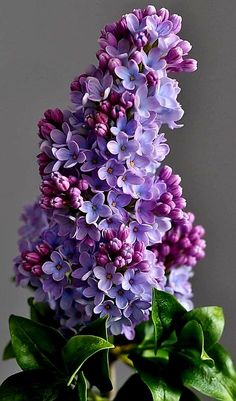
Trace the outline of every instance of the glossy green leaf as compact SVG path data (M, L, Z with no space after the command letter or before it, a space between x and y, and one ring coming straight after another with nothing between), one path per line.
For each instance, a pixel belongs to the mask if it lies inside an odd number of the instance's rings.
M107 393L111 391L113 387L110 378L108 356L109 350L105 349L96 354L90 358L86 361L83 367L83 371L86 377L91 384L95 386L103 393ZM96 320L89 325L84 329L82 330L81 334L95 335L104 339L108 341L107 330L107 317L103 317Z
M203 394L213 398L213 399L221 401L235 401L234 395L232 394L231 390L221 378L215 366L213 367L209 366L206 362L195 358L189 355L181 353L176 353L172 357L174 358L172 362L172 366L176 365L176 375L180 376L185 387L196 390Z
M139 401L153 401L151 393L148 388L142 380L138 374L134 374L128 379L118 392L114 400L115 401L134 401L132 400Z
M179 319L186 311L180 304L175 297L165 292L157 290L158 289L153 289L152 302L152 320L154 325L155 335L155 345L156 345L165 339L170 335Z
M12 342L10 340L4 349L2 359L4 360L8 360L14 358L15 358L15 354L12 346Z
M186 350L190 352L192 351L196 353L200 359L207 361L210 365L214 366L214 362L213 360L206 352L204 348L204 337L202 327L197 321L193 320L187 322L180 333L178 340L177 347L179 347L181 351L186 351Z
M131 358L142 380L146 385L149 389L152 395L154 401L161 401L165 400L172 401L179 401L182 390L180 381L177 385L176 378L172 376L172 373L169 369L167 363L157 359L153 359L143 358L135 355Z
M191 320L196 320L202 327L204 335L205 341L205 347L206 351L219 341L222 335L224 328L224 317L222 308L214 306L210 307L205 307L193 309L193 310L186 313L182 318L183 323L187 322Z
M65 340L58 331L52 328L45 326L22 317L11 315L9 322L11 339L17 362L22 369L23 370L42 368L57 370L63 369L63 360L60 352L65 343Z
M49 371L37 369L18 373L10 377L4 381L0 388L0 401L50 401L69 400L72 398L69 398L71 391L66 385L66 383L59 382L56 375Z
M68 384L71 384L77 374L86 360L98 352L105 349L109 349L114 347L112 344L100 337L95 336L91 335L78 335L73 337L68 341L63 350L63 354L65 363L67 367L70 377Z
M30 312L31 320L35 321L42 324L46 325L50 327L58 328L58 324L55 319L55 312L45 303L39 303L34 301L34 298L28 298L28 303L30 307Z
M78 374L78 377L75 389L76 393L76 400L81 401L87 401L87 383L84 375L82 371L81 370Z

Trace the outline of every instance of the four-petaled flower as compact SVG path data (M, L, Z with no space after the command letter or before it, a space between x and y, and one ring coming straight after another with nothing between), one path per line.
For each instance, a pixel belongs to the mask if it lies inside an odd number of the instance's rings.
M65 277L66 273L70 272L71 268L69 264L63 259L59 252L55 251L53 251L50 257L51 257L51 261L48 261L43 264L42 269L44 273L48 275L52 275L53 280L57 281L61 281Z
M86 213L86 222L89 224L96 223L99 217L110 217L111 215L111 210L108 205L104 205L105 199L105 197L103 193L99 192L90 200L92 201L85 201L81 207L80 210L85 213Z
M54 148L53 151L55 157L60 161L64 162L64 168L71 168L75 166L76 164L84 162L86 157L85 156L84 152L81 152L80 148L77 142L73 141L69 141L67 145L68 148L62 148L58 149Z
M130 60L127 65L127 67L121 66L119 66L115 68L115 72L118 77L122 79L123 87L129 90L133 90L146 82L146 78L144 74L140 73L138 65L134 60Z
M109 159L106 164L98 170L98 175L101 180L106 180L109 186L111 187L115 187L117 182L117 178L125 173L125 167L116 160L114 159Z
M113 141L108 142L107 147L111 154L116 155L118 156L118 160L124 160L128 158L129 158L130 154L134 153L138 150L139 146L138 142L135 140L129 140L128 136L123 132L121 132L116 136L116 141L112 140Z
M99 289L106 292L106 291L110 290L113 284L117 285L121 283L123 278L122 274L116 272L116 268L113 263L109 263L104 267L98 266L94 268L94 271L95 277L99 279L98 286Z
M149 239L147 233L153 230L152 226L145 224L139 224L138 222L134 221L130 223L129 228L130 230L128 240L131 243L135 243L136 241L140 241L144 243L147 246L149 242Z

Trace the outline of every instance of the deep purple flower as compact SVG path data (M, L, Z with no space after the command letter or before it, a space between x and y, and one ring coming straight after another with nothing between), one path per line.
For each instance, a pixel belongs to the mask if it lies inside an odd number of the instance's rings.
M95 259L93 255L91 255L87 252L82 252L79 257L79 262L81 266L77 269L73 271L72 276L73 277L77 279L82 279L80 280L86 281L91 274L92 274L92 270L94 265Z
M122 79L123 87L129 90L133 90L141 85L145 83L146 79L144 74L139 73L139 68L137 64L134 60L130 60L127 65L127 67L121 66L119 66L115 68L115 72L118 77Z
M105 199L105 197L103 193L98 193L90 200L92 201L85 201L80 209L82 212L86 213L86 222L89 224L96 223L99 217L110 217L111 215L111 211L109 207L110 206L104 205Z
M95 150L85 150L84 153L86 157L86 161L84 163L81 167L81 171L85 172L89 172L100 167L104 164L105 161L103 157Z
M127 159L130 155L131 153L135 153L138 150L139 146L138 142L134 140L129 140L128 136L123 132L119 132L116 138L116 141L112 141L108 142L107 147L111 154L116 155L118 156L118 160L123 160Z
M52 275L53 280L58 281L60 281L65 277L66 273L70 272L71 268L69 264L65 261L59 253L55 251L53 251L51 255L51 261L45 262L42 267L43 272L47 274L48 275Z
M94 304L97 305L101 304L103 301L105 296L104 292L99 289L97 280L93 279L94 278L89 278L87 282L89 286L83 291L84 296L88 298L94 298Z
M43 291L49 295L51 299L56 300L60 298L67 283L67 279L65 278L59 281L55 281L51 276L43 281Z
M133 300L125 310L124 312L124 316L130 319L137 324L143 320L144 320L145 313L151 306L151 304L149 302L137 300Z
M126 290L119 285L120 286L113 287L108 291L108 295L113 299L115 299L116 304L119 309L122 309L126 308L130 300L134 298L134 294L131 291L127 290Z
M98 175L101 180L106 180L109 186L111 187L115 187L117 182L117 178L125 173L125 167L114 159L109 159L105 166L101 167L98 171Z
M125 272L124 277L122 281L122 288L127 291L131 290L130 291L135 294L138 295L142 294L144 291L144 290L143 286L145 282L145 277L144 279L143 273L137 273L132 269L130 269Z
M121 273L117 273L116 271L116 267L112 263L108 263L105 267L102 267L98 266L94 268L94 272L95 276L99 279L98 286L99 289L106 292L107 291L111 288L113 284L117 285L121 283L123 277Z

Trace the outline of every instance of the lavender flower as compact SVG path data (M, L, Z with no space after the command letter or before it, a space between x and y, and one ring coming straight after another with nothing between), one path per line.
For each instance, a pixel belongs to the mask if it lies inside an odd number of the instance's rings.
M144 74L139 73L139 68L137 64L134 60L132 60L128 62L127 67L121 66L119 66L115 68L115 72L118 77L122 79L122 83L124 87L125 88L129 90L133 90L141 85L145 83L146 79Z
M42 267L43 272L48 275L52 275L53 280L58 281L59 281L63 280L66 274L71 271L69 264L65 261L63 259L59 253L55 251L53 251L51 255L51 261L45 262Z
M96 223L99 217L110 217L111 215L111 211L109 207L110 206L104 205L105 199L105 195L101 193L97 193L91 200L92 201L85 201L80 209L82 212L86 213L86 222L89 224Z
M118 156L118 160L124 160L128 158L129 158L130 154L134 153L138 150L139 146L138 142L134 140L129 140L128 136L125 133L121 132L116 136L116 141L112 141L108 142L107 147L111 154L116 155Z
M121 283L123 277L121 273L117 273L115 267L112 263L108 263L105 267L100 267L98 266L94 268L94 271L95 277L99 279L98 286L99 289L103 291L107 291L111 288L113 284L117 285Z
M101 180L106 180L109 186L111 187L115 187L117 182L117 178L125 173L125 169L123 165L118 162L114 159L109 159L105 166L101 167L98 171L98 175Z

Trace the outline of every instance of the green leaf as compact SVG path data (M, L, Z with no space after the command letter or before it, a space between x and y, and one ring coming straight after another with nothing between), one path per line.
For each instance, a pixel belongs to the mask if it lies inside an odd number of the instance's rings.
M180 399L180 401L200 401L200 399L191 391L187 389L184 389Z
M12 346L12 342L10 340L4 349L2 358L3 360L7 360L10 359L15 358L15 354Z
M78 401L87 401L87 383L84 375L82 371L81 370L78 374L78 377L75 389L77 396L76 401L78 398Z
M176 366L176 370L175 374L180 376L185 387L194 389L205 395L206 395L220 401L235 401L234 396L231 391L226 384L222 381L220 376L215 366L211 367L204 361L202 361L191 356L180 352L172 353L172 366Z
M176 324L180 318L186 311L180 304L175 297L165 292L157 290L158 289L153 289L152 304L152 320L154 325L155 335L155 342L156 350L158 344L169 336L174 329Z
M63 350L63 354L64 360L69 372L70 376L68 383L70 385L81 368L85 361L93 355L100 351L105 349L109 349L114 347L112 344L100 337L89 335L78 335L73 337L68 341Z
M172 375L167 363L157 359L158 358L153 359L143 358L139 356L135 355L136 356L130 356L142 380L148 387L152 395L154 401L161 401L165 400L172 401L179 401L181 394L181 383L177 383Z
M109 350L105 349L96 354L90 358L86 361L83 367L83 371L86 377L91 384L95 386L103 393L107 393L111 391L113 387L110 378L109 365L108 360L108 356ZM108 341L107 330L107 317L103 317L96 320L86 327L86 328L82 330L81 334L93 335L98 336Z
M28 299L28 303L30 307L30 310L31 320L46 325L50 327L58 328L58 324L55 319L55 312L45 303L39 303L34 301L34 297L33 299L32 297Z
M45 326L22 317L12 315L9 320L11 339L17 362L22 369L23 370L42 368L47 368L55 370L64 369L63 360L60 352L65 343L65 340L58 331L52 328Z
M219 341L222 335L224 328L224 317L222 308L214 306L210 307L205 307L193 309L192 311L186 313L182 318L183 324L191 320L196 320L202 327L204 335L205 341L205 347L206 351Z
M37 369L18 373L10 377L4 381L0 388L0 401L51 401L68 400L71 398L67 397L71 394L71 390L67 388L66 383L59 381L56 375L49 371Z
M118 392L114 400L115 401L129 401L127 400L134 401L132 400L141 401L152 401L152 398L151 393L148 388L142 380L138 374L135 374L131 376L121 388Z
M185 325L179 335L178 340L177 347L182 351L186 351L196 353L200 359L207 361L211 366L215 365L213 360L206 352L204 348L204 337L202 327L197 321L193 320L191 320Z

